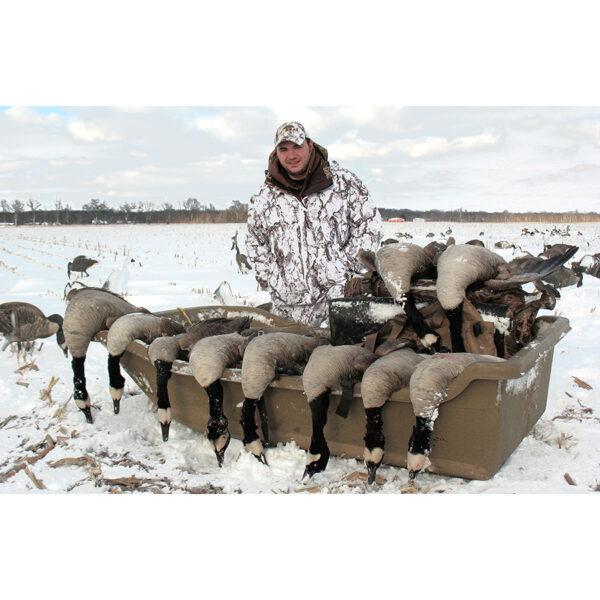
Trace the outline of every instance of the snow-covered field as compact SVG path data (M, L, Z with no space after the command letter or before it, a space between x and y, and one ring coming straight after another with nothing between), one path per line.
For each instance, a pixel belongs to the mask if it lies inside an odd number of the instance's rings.
M565 287L553 313L568 317L573 328L556 349L546 413L494 478L488 481L473 481L424 473L417 480L417 488L408 485L407 470L388 466L378 471L387 483L370 488L355 474L365 467L355 460L332 458L326 471L307 482L301 481L306 453L292 442L267 451L269 468L241 452L241 442L233 439L221 470L204 435L174 422L168 443L163 443L148 399L128 377L120 415L114 415L107 383L105 347L92 343L86 362L87 387L93 400L95 423L88 426L72 399L72 369L51 337L42 342L29 360L20 360L10 349L0 354L0 492L38 492L102 493L134 490L160 492L226 492L389 494L411 492L472 494L497 493L588 493L600 490L600 375L597 352L600 329L600 280L585 275L583 287ZM37 305L47 314L64 312L63 294L67 279L66 263L80 253L98 260L83 280L90 285L100 285L116 270L129 301L152 310L214 304L213 292L223 280L229 282L237 303L255 305L269 300L250 274L239 274L230 238L239 230L240 243L244 240L245 226L227 224L219 225L137 226L2 227L0 250L0 301L23 300ZM433 239L443 240L449 227L459 243L478 236L489 246L502 239L538 254L544 243L573 243L581 247L575 258L600 251L600 226L573 224L568 236L550 235L553 227L546 224L511 224L385 223L385 233L411 232L414 242L424 244ZM42 459L7 477L22 459L35 457L52 446ZM521 236L523 226L542 232L534 236ZM510 260L513 249L496 250Z
M92 585L88 577L119 582L119 591L163 596L199 590L230 591L244 598L278 595L287 598L338 596L363 598L377 588L385 598L410 589L457 593L473 598L472 590L503 599L516 589L547 598L588 591L594 553L582 551L584 541L598 529L596 491L600 490L600 376L597 354L600 331L600 281L586 275L582 288L565 288L554 312L569 318L572 329L556 348L546 413L492 480L476 481L424 473L410 486L406 469L384 466L378 471L386 483L371 487L355 474L364 472L363 463L332 457L326 471L307 482L301 481L306 453L292 443L267 450L269 468L241 452L241 442L233 439L221 470L204 435L174 422L168 442L164 444L148 399L128 377L120 414L114 416L107 383L105 348L92 343L86 362L87 386L92 398L95 423L89 426L72 400L72 369L52 337L43 341L27 361L8 350L0 354L0 503L4 510L2 556L14 590L37 589L46 597L105 596L110 588ZM67 262L80 253L98 260L83 281L94 286L117 274L130 301L154 310L216 303L211 295L222 281L228 281L238 304L259 304L268 300L251 274L239 275L230 241L237 230L243 243L246 227L227 224L204 226L144 226L0 227L0 302L19 300L37 304L46 314L63 312ZM600 251L600 226L572 224L569 237L549 235L552 225L526 224L547 234L523 237L520 224L385 223L386 235L409 231L417 244L443 238L449 226L458 243L480 236L489 247L502 238L536 254L545 242L579 244L577 258ZM545 579L535 577L548 562L557 566ZM474 551L473 539L489 548L484 552ZM108 493L127 492L120 502ZM498 501L497 493L518 495ZM469 569L465 571L462 556L469 556ZM508 259L513 250L497 250Z

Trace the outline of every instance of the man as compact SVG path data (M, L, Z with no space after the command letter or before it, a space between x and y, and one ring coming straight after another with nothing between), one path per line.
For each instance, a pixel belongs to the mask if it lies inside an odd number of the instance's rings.
M286 122L278 128L275 137L275 150L270 154L265 182L257 194L251 198L248 213L247 254L253 265L257 281L271 296L273 313L312 326L319 326L328 316L328 300L342 296L344 284L352 271L358 271L362 268L356 257L359 250L377 250L381 236L381 217L365 186L356 176L333 161L329 164L327 150L311 140L303 126L296 122Z

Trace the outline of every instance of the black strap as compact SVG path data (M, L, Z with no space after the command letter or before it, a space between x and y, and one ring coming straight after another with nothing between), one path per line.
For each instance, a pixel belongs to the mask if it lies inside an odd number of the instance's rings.
M347 418L349 413L350 408L353 398L353 392L354 384L349 382L347 383L342 383L342 395L336 410L337 415L343 418Z

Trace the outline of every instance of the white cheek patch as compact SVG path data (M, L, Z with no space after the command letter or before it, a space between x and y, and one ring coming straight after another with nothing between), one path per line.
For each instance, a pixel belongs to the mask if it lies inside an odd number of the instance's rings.
M157 416L160 423L163 424L167 423L171 423L172 419L171 408L164 409L160 408L157 412Z
M78 408L83 410L84 409L90 406L91 404L89 397L84 400L76 399L75 401Z
M407 466L409 470L416 471L421 471L426 469L432 464L428 457L422 454L414 454L408 451L407 458Z
M315 455L307 452L306 465L308 465L318 461L320 459L321 455L320 453Z
M437 342L437 336L431 333L427 333L421 340L421 343L426 347L428 348Z
M211 443L213 446L216 452L218 452L224 447L225 447L229 439L229 436L224 434L225 435L221 435L218 439Z
M364 452L364 458L365 462L372 462L378 465L382 461L384 453L382 448L375 448L371 451L365 447Z
M263 447L261 441L258 439L250 443L245 446L245 450L252 453L253 454L258 457L262 455L263 453Z
M122 397L124 389L125 388L118 388L118 389L111 386L109 386L111 396L114 402L115 401L119 401Z

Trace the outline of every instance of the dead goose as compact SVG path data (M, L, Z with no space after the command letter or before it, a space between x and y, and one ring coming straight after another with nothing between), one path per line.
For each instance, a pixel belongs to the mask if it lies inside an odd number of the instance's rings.
M436 347L439 343L439 335L431 330L418 310L410 287L412 277L421 277L432 270L433 265L423 248L415 244L400 242L395 244L386 245L378 250L375 255L375 264L378 272L384 282L387 289L406 314L408 322L412 326L419 338L422 345L427 349Z
M424 356L418 354L411 348L398 346L395 350L379 358L368 367L364 373L361 385L361 394L365 410L366 420L366 428L364 458L368 474L368 483L372 484L375 480L377 470L383 460L385 441L383 429L382 409L393 393L409 386L411 375L419 363L424 360ZM378 349L378 353L382 350Z
M111 319L106 319L109 327L106 344L109 355L108 361L109 387L114 406L114 413L118 415L125 382L120 370L120 360L130 342L137 338L148 345L158 337L174 335L184 333L185 329L183 325L171 319L150 314L134 312L118 317L111 323Z
M56 341L67 357L67 348L63 331L63 317L57 313L46 317L39 308L30 303L14 301L0 304L0 332L4 334L5 339L2 350L12 343L17 343L20 350L21 343L47 337L56 334Z
M228 427L228 420L223 411L223 390L220 379L225 369L234 365L242 360L247 346L252 336L257 335L258 331L253 331L249 336L247 331L242 335L236 332L206 337L197 341L190 352L189 361L191 371L195 378L205 391L208 397L209 405L209 419L207 425L207 437L216 455L219 467L223 464L225 452L229 444L231 437Z
M72 358L72 362L74 389L74 398L77 405L84 413L88 422L92 424L91 403L86 387L85 370L84 366L87 350L90 343L96 334L108 328L106 321L134 312L142 312L146 310L136 307L114 293L97 288L85 288L78 290L71 290L71 296L66 308L63 327L66 343Z
M483 247L465 244L449 246L439 257L437 268L438 274L436 285L437 297L449 320L453 352L464 352L464 343L462 337L462 304L469 286L478 282L494 290L508 289L521 284L533 281L538 288L546 289L540 280L566 261L578 250L576 246L561 255L548 260L529 256L516 258L508 263L499 255Z
M412 374L409 385L410 399L416 419L416 423L409 441L407 464L410 479L414 479L417 473L428 468L431 464L429 457L431 446L431 437L440 404L447 400L448 391L451 383L460 375L467 366L476 362L502 362L504 359L487 355L482 355L467 353L457 353L455 354L439 354L428 357L417 365Z
M362 347L351 345L324 345L314 349L303 372L302 381L305 394L309 403L312 420L312 435L303 478L322 471L326 468L329 459L330 453L324 434L331 393L342 390L342 409L337 409L344 414L352 398L354 384L359 381L363 373L372 362L376 359L376 355Z
M244 398L241 422L244 435L243 440L244 448L262 462L266 464L263 452L263 446L256 432L255 410L265 404L263 395L269 384L282 372L300 372L315 348L326 341L319 338L284 332L273 332L256 337L249 343L245 351L242 364L241 381ZM263 427L263 437L267 429Z

